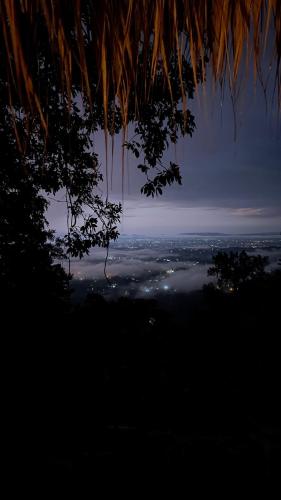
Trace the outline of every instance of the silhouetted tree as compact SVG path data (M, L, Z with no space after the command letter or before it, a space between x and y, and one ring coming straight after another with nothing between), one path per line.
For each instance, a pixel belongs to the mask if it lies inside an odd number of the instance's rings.
M208 271L208 276L216 276L217 280L217 284L220 289L231 291L237 291L241 285L254 278L257 278L263 276L265 272L264 268L268 263L268 258L259 255L255 256L249 256L244 250L240 253L236 252L218 252L218 254L213 257L214 266L210 267Z
M55 82L49 91L49 113L50 127L47 140L42 132L38 120L33 120L31 130L20 107L12 109L7 100L7 82L0 78L0 149L1 167L0 190L0 272L2 300L15 299L22 302L40 299L43 304L48 290L49 297L63 294L69 278L55 260L68 254L82 257L94 245L106 246L118 236L117 225L122 205L111 203L97 191L97 187L102 180L97 155L93 152L91 134L93 126L86 113L83 117L80 109L74 102L70 109L66 103L66 98L57 93ZM64 238L58 240L49 228L45 215L49 202L49 196L58 194L64 203L68 226L68 231ZM48 71L45 72L45 85L47 85ZM50 70L50 74L55 80L55 72Z
M74 58L72 76L71 103L67 89L61 89L60 82L59 65L55 55L49 51L49 32L38 17L39 36L36 51L37 57L30 67L38 95L44 102L44 115L48 117L48 131L46 136L40 117L26 113L20 104L20 93L14 81L7 80L7 74L4 67L0 67L1 190L2 194L0 212L2 287L15 285L17 275L19 283L24 283L20 269L25 269L25 277L35 270L31 260L40 260L38 250L44 248L49 259L49 265L54 266L53 259L66 254L81 257L96 245L105 246L119 235L117 227L122 205L109 202L106 194L101 193L99 186L103 179L99 167L98 157L93 148L93 136L97 130L107 129L112 136L121 131L122 119L121 108L116 103L113 87L108 90L108 115L104 115L103 97L99 85L99 74L94 64L89 66L89 88L92 104L84 95L81 87L80 68ZM136 115L136 102L134 93L128 104L128 123L132 123L133 137L124 143L124 147L130 150L140 161L139 169L146 175L146 182L141 191L148 196L162 194L163 187L174 182L181 183L180 168L174 162L164 166L163 155L170 142L175 143L179 135L192 134L195 127L194 118L188 110L185 114L182 109L182 94L193 97L195 85L192 69L186 57L182 56L182 79L179 78L176 50L170 57L172 70L171 83L174 98L172 102L168 87L163 86L163 67L159 64L146 106L141 107ZM68 232L60 242L54 239L54 234L48 230L45 215L51 194L54 198L59 193L67 215ZM138 94L147 92L141 75L145 66L149 72L152 61L152 47L143 54L140 47L139 62ZM23 267L15 266L16 255L30 255ZM23 13L18 21L23 30L29 28L26 17ZM91 43L85 45L85 56L87 60L91 58ZM5 39L0 35L0 57L5 51ZM202 81L202 71L198 66L197 79Z
M33 181L33 174L31 169L25 168L14 142L13 130L7 124L8 120L3 124L3 115L1 113L0 134L1 174L0 181L0 292L1 306L13 305L15 312L20 305L24 309L28 303L30 309L36 310L36 306L40 304L46 308L62 305L68 294L68 277L61 266L53 260L58 259L64 254L62 248L54 238L54 233L48 228L48 224L45 218L45 211L48 205L46 200L40 192L40 185Z

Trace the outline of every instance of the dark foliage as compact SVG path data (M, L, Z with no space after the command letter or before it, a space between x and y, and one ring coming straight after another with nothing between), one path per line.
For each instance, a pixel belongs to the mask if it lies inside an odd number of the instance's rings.
M278 306L281 275L277 271L245 281L238 293L230 294L214 289L188 296L178 296L172 306L165 302L161 305L151 301L132 301L123 299L116 303L109 303L99 296L90 296L87 302L76 309L71 320L74 331L82 327L83 335L76 342L77 382L79 398L80 424L77 428L79 448L75 470L79 470L81 482L91 488L93 477L108 491L112 489L106 481L108 475L129 484L130 478L141 477L144 485L150 474L161 489L172 475L186 492L191 488L203 488L202 475L207 482L207 487L231 492L237 487L265 488L269 492L278 485L278 469L281 457L279 444L280 432L280 413L278 399L280 384L280 366L278 358L279 331L278 327L279 317Z
M214 265L208 271L208 275L217 277L217 284L220 289L231 291L236 291L248 281L254 278L260 278L264 276L265 271L265 267L269 262L267 257L263 257L259 255L253 255L249 256L245 251L239 252L232 252L228 253L224 252L218 252L218 254L213 257L213 261Z

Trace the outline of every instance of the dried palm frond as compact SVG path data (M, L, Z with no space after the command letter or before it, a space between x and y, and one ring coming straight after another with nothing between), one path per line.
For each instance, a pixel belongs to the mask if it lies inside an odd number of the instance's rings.
M278 106L281 107L280 92L281 85L280 70L281 46L281 0L88 0L0 0L0 23L2 30L0 37L1 65L6 67L7 79L14 88L21 103L26 109L38 113L43 127L47 128L46 118L44 114L45 96L37 87L35 70L42 33L46 34L48 50L56 63L61 87L71 100L74 67L79 69L81 89L91 102L92 97L91 86L94 72L103 104L106 130L109 94L118 100L121 109L123 125L126 126L129 100L133 95L136 111L147 100L159 63L162 67L164 82L173 98L170 82L170 52L188 57L191 62L195 83L197 79L197 68L200 61L204 72L206 63L206 49L215 81L227 76L232 85L236 81L245 54L254 61L254 67L258 70L265 44L274 37L273 47L276 66L275 76L278 90ZM144 92L138 93L139 57L141 47L143 55L142 74ZM181 57L177 57L180 82L182 77ZM185 106L185 95L182 100Z

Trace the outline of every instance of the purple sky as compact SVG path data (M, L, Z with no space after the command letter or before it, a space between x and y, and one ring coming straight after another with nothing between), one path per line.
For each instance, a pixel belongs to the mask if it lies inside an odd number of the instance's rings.
M147 198L140 194L140 189L146 180L136 167L139 162L129 153L125 163L124 212L120 229L121 234L172 235L184 232L200 232L207 231L238 232L281 231L281 126L277 116L276 105L271 105L272 92L268 92L268 111L260 85L255 86L250 81L241 91L235 106L237 125L237 136L235 141L234 134L234 117L229 93L225 92L225 99L221 103L221 93L207 88L205 93L199 88L199 94L189 105L195 117L196 129L193 137L180 140L175 150L174 146L167 151L163 162L173 160L180 164L184 185L168 187L161 196L156 199ZM121 138L117 137L115 142L113 186L109 193L111 201L122 201L121 184ZM65 228L65 216L63 204L55 203L50 208L49 213L50 223L62 232ZM99 154L102 165L104 165L104 135L100 133L95 136L95 149Z

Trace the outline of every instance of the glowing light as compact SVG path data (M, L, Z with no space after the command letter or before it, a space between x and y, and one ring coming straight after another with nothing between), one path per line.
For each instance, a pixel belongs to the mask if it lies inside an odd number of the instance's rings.
M166 272L166 274L171 274L175 272L174 269L168 269Z

